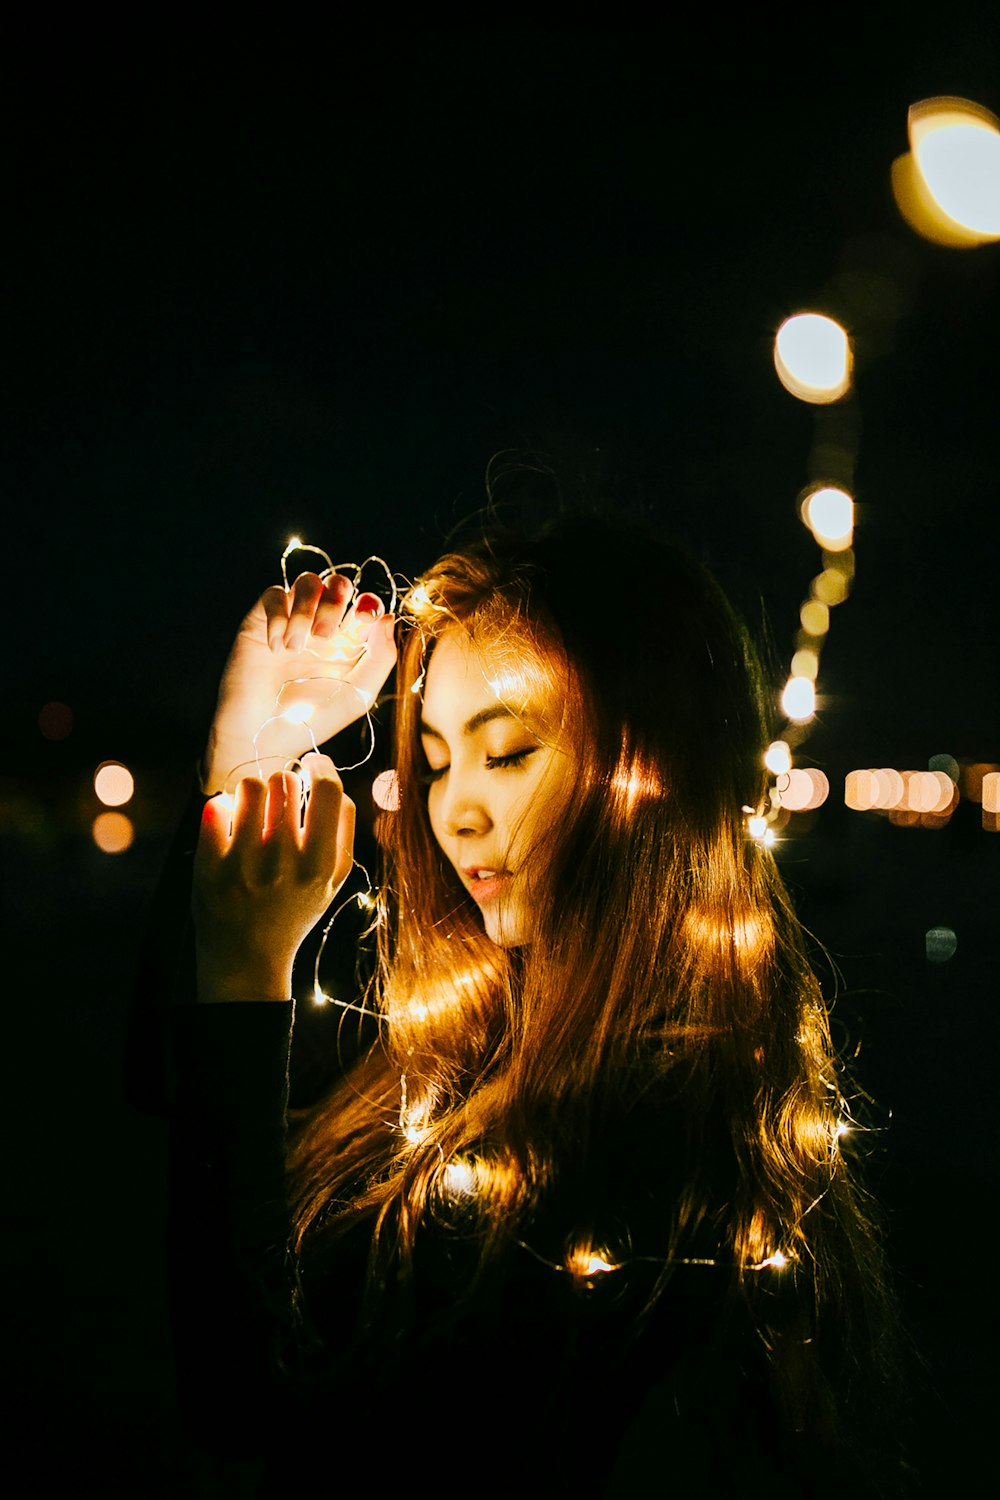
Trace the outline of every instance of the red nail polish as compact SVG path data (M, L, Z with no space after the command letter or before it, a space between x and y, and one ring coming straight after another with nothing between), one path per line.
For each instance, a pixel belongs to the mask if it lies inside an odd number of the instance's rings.
M355 614L370 614L377 617L383 613L382 601L376 595L369 593L362 593L358 598L355 607Z

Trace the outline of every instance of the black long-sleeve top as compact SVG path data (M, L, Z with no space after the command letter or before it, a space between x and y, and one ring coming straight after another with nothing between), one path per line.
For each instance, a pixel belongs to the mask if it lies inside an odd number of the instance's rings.
M370 1233L362 1225L320 1263L298 1267L291 1258L285 1169L286 1119L293 1005L271 1002L194 1004L190 961L182 959L172 1015L172 1153L169 1237L173 1320L183 1409L197 1441L218 1454L264 1461L263 1494L296 1495L360 1469L360 1483L375 1495L394 1494L424 1475L437 1495L458 1494L478 1485L584 1496L803 1496L828 1493L823 1474L807 1472L777 1413L763 1349L743 1307L732 1303L725 1265L679 1265L650 1312L645 1309L662 1267L672 1213L671 1163L649 1147L670 1137L662 1111L674 1107L650 1094L606 1128L583 1162L557 1163L554 1186L496 1269L467 1294L472 1248L459 1216L426 1224L418 1234L412 1283L372 1295L368 1280ZM169 862L141 978L152 984L157 950L184 907L177 894L189 881L197 808L192 807ZM625 1252L615 1270L577 1278L561 1268L568 1234L585 1227L609 1235Z

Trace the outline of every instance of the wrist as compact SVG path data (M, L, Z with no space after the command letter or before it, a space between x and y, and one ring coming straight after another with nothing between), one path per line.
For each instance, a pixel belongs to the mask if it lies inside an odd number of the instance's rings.
M199 957L197 961L197 1002L202 1003L219 1003L253 1001L270 1001L287 1002L292 999L292 964L279 965L263 962L247 962L230 966Z
M205 796L213 796L224 790L227 776L239 766L244 766L255 758L253 742L217 733L213 727L209 734L204 753L199 766L201 789Z

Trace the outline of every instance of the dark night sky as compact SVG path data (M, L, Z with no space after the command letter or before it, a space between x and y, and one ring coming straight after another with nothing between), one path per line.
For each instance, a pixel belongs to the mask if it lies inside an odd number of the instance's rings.
M5 457L12 651L3 713L3 843L16 994L28 996L15 1040L27 1080L21 1108L40 1116L23 1197L37 1248L24 1275L29 1315L16 1383L38 1440L90 1454L112 1493L193 1493L164 1392L165 1331L157 1280L162 1148L157 1125L127 1115L117 1080L136 933L233 629L296 530L344 559L378 551L407 574L433 558L448 527L483 504L486 464L501 450L537 450L669 526L707 559L755 622L765 609L783 663L818 553L795 515L817 437L856 434L857 586L835 618L821 668L825 705L808 750L835 785L830 805L782 853L808 925L830 946L843 973L842 1026L889 1131L883 1174L910 1311L931 1369L920 1409L931 1495L948 1451L974 1454L981 1399L975 1286L954 1306L929 1243L961 1238L997 1171L984 1139L995 1027L998 852L968 804L942 833L903 829L843 810L837 791L851 766L922 767L933 753L998 762L996 374L1000 245L962 253L922 243L898 219L887 181L914 100L955 92L1000 111L995 8L956 4L927 32L903 9L896 24L827 11L830 21L782 25L760 9L725 33L539 24L269 32L242 17L223 41L151 11L122 27L37 36L11 52L13 265L7 281L13 376ZM847 407L819 414L784 393L771 366L772 333L786 314L810 306L843 313L857 342L858 391ZM91 848L89 777L98 760L121 757L137 770L136 845L115 860ZM74 707L75 733L55 744L38 735L37 710L52 698ZM924 930L939 922L957 930L959 951L946 966L924 962ZM595 572L621 582L620 609L656 612L628 595L628 559L595 559ZM37 1162L60 1165L55 1208Z

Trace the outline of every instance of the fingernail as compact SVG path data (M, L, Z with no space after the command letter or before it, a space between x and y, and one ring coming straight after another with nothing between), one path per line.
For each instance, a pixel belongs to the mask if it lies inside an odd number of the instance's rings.
M355 614L369 614L379 617L383 612L384 606L378 596L370 593L362 593L355 604Z

